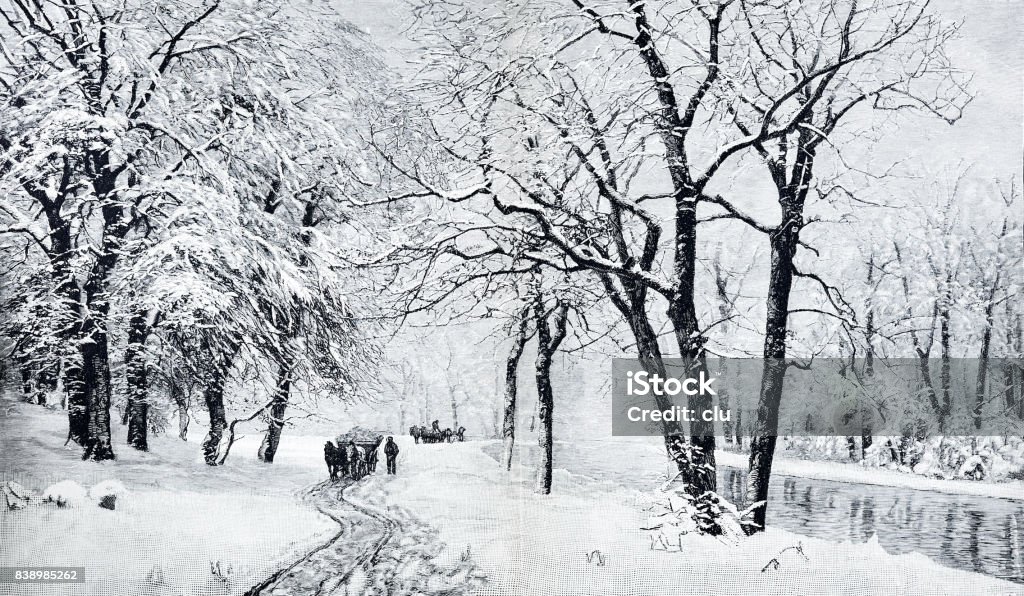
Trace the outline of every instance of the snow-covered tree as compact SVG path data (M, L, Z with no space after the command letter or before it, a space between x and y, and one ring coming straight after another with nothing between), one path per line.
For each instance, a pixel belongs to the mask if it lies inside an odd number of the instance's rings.
M44 256L52 293L61 307L50 325L62 345L71 438L84 445L87 458L113 458L109 435L111 314L121 314L127 321L128 414L133 445L145 449L146 405L144 346L154 323L187 334L210 327L218 314L231 313L238 335L197 333L188 346L207 350L204 364L218 370L204 391L214 403L229 362L243 349L263 354L278 367L279 403L287 403L287 380L307 367L344 382L362 353L352 331L352 307L341 293L330 244L345 235L336 228L318 234L317 224L345 219L336 205L364 194L359 136L353 132L362 105L371 101L382 71L368 43L331 8L315 2L208 1L156 5L145 2L65 2L60 5L16 0L0 5L0 31L6 43L0 65L0 98L6 105L0 133L3 233L17 236ZM124 313L116 313L117 291L124 296ZM166 307L185 303L194 306L177 313ZM240 303L260 313L236 311ZM172 288L171 280L193 282ZM236 269L215 269L227 262Z

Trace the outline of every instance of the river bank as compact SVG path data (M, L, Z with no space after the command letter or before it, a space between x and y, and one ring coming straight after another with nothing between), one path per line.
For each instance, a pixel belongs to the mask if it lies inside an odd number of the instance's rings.
M479 594L676 594L680 593L857 594L1002 594L1024 592L1021 586L983 575L945 567L920 554L888 554L876 537L866 541L828 540L801 535L775 526L752 538L731 543L708 537L682 536L680 553L655 550L641 529L648 520L642 506L651 493L627 488L599 474L586 477L566 471L557 453L552 495L534 495L528 449L518 449L512 472L503 472L489 453L497 448L497 442L475 441L461 444L413 445L403 438L398 477L368 477L352 494L382 506L399 507L438 529L440 539L448 545L438 558L455 561L468 552L489 579ZM644 463L621 458L616 464L624 470Z
M815 479L862 484L895 487L952 494L977 496L1024 501L1024 481L990 482L931 478L885 469L863 467L856 463L804 460L790 458L779 454L773 462L773 473ZM715 457L720 464L736 468L747 468L749 455L743 453L718 450Z

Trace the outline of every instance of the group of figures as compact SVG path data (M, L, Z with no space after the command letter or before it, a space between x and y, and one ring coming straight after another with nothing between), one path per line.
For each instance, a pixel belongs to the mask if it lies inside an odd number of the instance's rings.
M383 436L378 436L371 442L357 442L351 439L345 444L340 438L337 446L330 441L325 442L324 455L331 481L337 481L342 475L357 481L368 474L375 472L378 457L377 452L378 448L383 441Z
M429 428L425 426L414 426L410 427L409 433L414 439L416 443L451 443L456 441L463 442L466 429L461 426L454 431L450 428L440 429L438 420L434 420Z

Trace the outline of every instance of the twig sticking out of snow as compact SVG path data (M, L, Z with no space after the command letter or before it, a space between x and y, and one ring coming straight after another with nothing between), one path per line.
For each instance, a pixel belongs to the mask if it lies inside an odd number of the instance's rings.
M780 566L780 560L782 556L786 551L793 550L797 552L805 561L809 562L809 559L806 555L802 547L802 543L798 543L797 545L787 547L783 549L762 568L761 572L764 573L769 570L777 570Z

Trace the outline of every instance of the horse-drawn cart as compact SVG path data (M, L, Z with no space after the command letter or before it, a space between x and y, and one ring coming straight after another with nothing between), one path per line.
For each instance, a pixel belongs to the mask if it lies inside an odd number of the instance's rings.
M359 427L355 427L337 436L337 446L332 445L330 441L325 446L325 457L332 480L336 480L339 475L345 475L357 481L368 474L375 472L378 456L377 450L383 442L385 433Z

